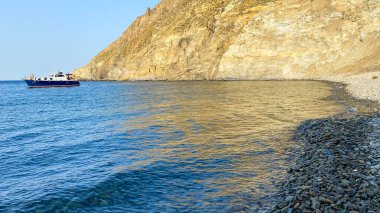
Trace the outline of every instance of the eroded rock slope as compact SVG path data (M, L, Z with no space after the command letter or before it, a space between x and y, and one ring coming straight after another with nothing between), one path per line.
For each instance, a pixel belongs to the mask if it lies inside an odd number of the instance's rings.
M217 79L289 79L324 78L344 74L353 74L378 70L380 66L380 0L215 0L211 1L199 0L163 0L152 10L147 10L146 14L140 17L125 31L121 37L100 53L87 65L74 71L77 78L91 80L194 80Z

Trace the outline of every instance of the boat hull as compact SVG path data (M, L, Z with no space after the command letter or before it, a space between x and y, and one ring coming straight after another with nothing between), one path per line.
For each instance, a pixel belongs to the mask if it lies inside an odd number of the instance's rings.
M80 86L80 82L78 81L43 81L25 80L26 84L31 88L36 88L53 87L69 87Z

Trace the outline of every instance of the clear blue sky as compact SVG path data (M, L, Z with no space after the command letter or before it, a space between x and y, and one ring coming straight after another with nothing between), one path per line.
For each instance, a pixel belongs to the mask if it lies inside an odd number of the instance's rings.
M39 76L44 76L56 71L62 70L67 72L84 65L88 63L90 59L120 36L125 29L134 21L137 16L143 15L148 7L153 8L160 0L0 0L0 80L15 80L33 73Z

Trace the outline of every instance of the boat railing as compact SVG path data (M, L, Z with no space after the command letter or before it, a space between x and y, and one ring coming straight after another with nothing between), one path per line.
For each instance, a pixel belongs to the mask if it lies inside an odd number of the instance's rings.
M21 79L24 80L36 80L35 76L33 75L29 75L31 76L26 76L23 78Z

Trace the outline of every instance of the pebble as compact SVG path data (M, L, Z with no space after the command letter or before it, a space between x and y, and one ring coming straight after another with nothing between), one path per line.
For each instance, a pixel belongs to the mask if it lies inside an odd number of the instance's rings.
M323 203L325 203L332 204L333 202L333 201L324 197L320 197L322 196L318 197L318 200Z
M312 203L312 208L315 210L320 208L321 204L317 198L313 198L311 199Z
M294 200L294 196L288 196L285 200L286 202L290 202Z
M341 180L342 186L347 187L350 185L350 181L349 181L345 179L343 179L342 182Z

